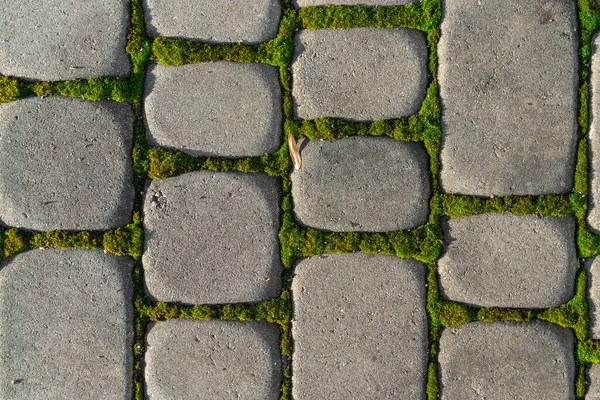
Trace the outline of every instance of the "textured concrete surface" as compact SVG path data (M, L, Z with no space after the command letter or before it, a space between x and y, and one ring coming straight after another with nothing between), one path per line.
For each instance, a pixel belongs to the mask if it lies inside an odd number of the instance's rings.
M158 181L153 181L145 191L143 208L144 216L145 250L142 258L148 295L154 300L192 304L254 302L277 297L281 290L281 271L278 236L279 226L279 184L276 178L260 174L251 174L199 171Z
M3 260L0 269L0 399L130 399L132 395L132 346L133 334L132 285L131 276L133 263L130 258L103 254L102 250L34 250Z
M282 12L280 0L230 0L224 1L202 0L143 0L145 15L146 28L150 37L162 36L201 40L209 43L238 42L253 44L267 41L274 38L277 34Z
M600 364L590 364L587 371L587 390L585 400L595 400L600 399Z
M131 107L127 104L108 101L93 102L73 98L51 97L47 98L29 98L0 105L0 222L9 226L37 230L105 230L124 225L131 220L134 193L131 154L133 123Z
M292 332L294 339L292 390L293 399L350 399L379 398L420 399L425 397L425 387L428 341L425 301L425 266L413 260L381 255L366 255L357 253L341 255L321 255L302 260L297 264L292 282L293 310Z
M129 58L125 50L129 15L129 3L123 0L71 1L34 0L0 0L0 43L0 74L39 80L61 80L99 76L126 77L130 72Z
M600 36L596 33L592 39L591 51L592 49L591 74L590 109L590 130L589 134L590 164L590 197L588 215L587 220L591 228L596 234L600 234L600 208L598 204L600 201L600 171L600 55L599 51L600 47Z
M277 325L263 322L173 320L151 324L147 336L147 349L144 360L144 372L146 379L147 398L163 400L214 399L239 399L260 400L279 399L282 376L279 349L279 329Z
M568 0L497 1L463 0L445 0L439 50L439 73L442 109L441 187L447 192L481 196L530 195L568 192L572 189L577 135L578 40L576 2Z
M313 119L323 117L335 117L353 120L379 120L405 117L417 113L424 98L428 80L427 71L428 52L424 33L416 30L402 29L355 28L351 29L335 29L301 30L295 37L295 52L292 65L293 83L292 91L296 115L303 119Z
M574 337L571 330L543 322L523 323L488 323L476 322L458 327L444 329L441 335L439 357L441 384L441 399L481 400L534 399L557 400L574 399L575 366L573 345Z
M595 258L586 260L586 266L588 274L588 299L590 322L589 328L591 337L596 339L600 339L600 258L596 257Z
M373 6L387 6L400 5L419 2L419 0L292 0L292 3L297 7L303 7L325 5L350 5Z
M415 227L426 222L429 213L428 204L431 191L428 164L428 156L422 144L398 141L382 137L351 137L327 141L310 141L301 149L302 167L291 174L292 184L292 194L295 215L301 223L315 228L334 231L374 231L381 232Z
M444 233L444 253L438 262L441 293L448 299L482 307L547 308L566 303L574 295L575 275L578 268L577 253L575 243L575 220L572 216L559 218L547 216L541 218L534 215L484 214L447 220L442 226Z
M264 64L218 62L185 65L177 67L151 65L146 76L144 105L148 139L150 144L178 150L197 156L249 157L276 152L280 148L282 117L282 101L278 69Z

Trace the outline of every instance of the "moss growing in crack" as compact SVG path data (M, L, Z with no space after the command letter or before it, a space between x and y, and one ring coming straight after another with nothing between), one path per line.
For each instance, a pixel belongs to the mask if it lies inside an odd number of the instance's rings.
M103 246L105 250L118 256L128 255L134 258L138 258L142 256L144 241L144 237L143 228L141 222L140 212L136 211L133 216L133 222L127 225L105 233L103 239Z
M17 100L22 98L32 93L32 90L30 85L20 80L11 77L5 76L0 76L0 103L4 103Z
M453 326L462 325L472 321L476 318L475 312L467 306L463 304L459 303L443 301L439 300L439 318L442 325L447 326Z
M570 200L568 195L515 196L484 198L472 196L467 196L447 194L442 194L440 197L443 214L450 217L460 217L485 213L494 213L531 214L542 215L565 216L570 214L571 210Z
M32 234L15 228L10 228L4 232L4 258L8 257L27 250L30 248L29 244Z
M62 231L52 231L46 232L34 233L30 238L29 247L34 248L73 248L92 249L100 247L102 236L102 234L98 232L80 232L74 233Z
M519 322L530 321L535 315L533 311L531 310L506 309L489 307L490 308L483 308L478 311L476 318L480 321L486 322L507 321L512 321Z

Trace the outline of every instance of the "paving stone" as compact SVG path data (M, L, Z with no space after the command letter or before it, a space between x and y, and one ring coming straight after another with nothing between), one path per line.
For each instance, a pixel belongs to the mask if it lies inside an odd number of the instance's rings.
M327 141L311 141L301 150L302 167L291 174L294 209L297 218L302 224L324 230L339 231L390 231L415 227L427 222L430 191L430 182L427 153L421 144L399 141L382 137L351 137Z
M590 332L593 339L600 339L600 258L596 257L595 258L586 260L586 267L588 271L588 296L590 319Z
M600 45L600 37L597 32L593 37L591 46L592 54L591 68L590 119L590 131L589 135L590 155L590 191L588 221L590 227L596 234L600 234L600 208L598 204L600 201L600 181L599 177L600 165L600 120L600 87L600 55L599 51Z
M409 29L354 28L352 29L335 29L301 30L295 37L295 53L292 65L293 81L292 93L294 98L295 114L302 119L314 119L322 117L335 117L353 120L379 120L405 117L417 113L425 96L428 79L427 65L428 55L426 40L423 32Z
M131 219L134 195L133 174L131 164L133 117L130 105L108 101L93 102L74 98L50 97L46 98L29 98L0 105L0 222L10 226L43 231L60 229L71 230L106 230L127 224Z
M130 258L104 254L102 250L69 250L48 249L34 250L5 259L0 266L0 399L128 399L132 397L132 350L133 340L132 275L133 263Z
M400 5L419 2L419 0L293 0L294 5L298 7L316 6L323 5L350 5L373 6L387 6Z
M282 376L279 347L279 331L277 325L264 322L213 321L173 320L151 324L147 337L147 348L144 363L148 399L173 400L200 399L254 399L258 400L279 399Z
M277 178L261 174L251 174L198 171L154 182L147 188L143 203L145 239L145 251L142 257L148 294L153 300L188 304L254 302L277 297L281 291L281 271L278 236L279 224L279 186Z
M588 368L587 375L587 390L585 398L587 400L595 400L600 399L600 364L590 364Z
M216 62L184 65L179 67L151 66L146 77L145 118L150 144L178 150L197 156L249 157L272 153L279 149L282 123L282 101L278 68L262 64Z
M439 72L442 113L441 187L446 192L483 196L534 195L549 193L566 193L572 190L577 136L578 82L578 42L576 2L568 0L496 1L466 0L445 0L439 50Z
M539 321L528 323L518 323L502 322L490 323L478 322L446 329L441 333L438 359L441 373L441 399L479 400L532 399L558 400L575 399L574 390L575 368L572 331L552 324Z
M482 214L474 216L450 219L443 224L445 251L438 263L441 293L448 299L482 307L547 308L557 306L567 302L574 294L575 277L578 266L575 242L575 221L573 217L539 217L532 215Z
M232 0L224 1L202 0L144 0L145 18L148 34L154 37L159 36L176 37L201 40L209 43L236 42L255 44L267 41L274 38L277 34L282 13L281 5L279 0Z
M62 80L100 76L127 77L130 72L129 58L125 50L126 44L129 14L129 2L121 0L78 1L30 0L0 0L0 38L0 74L39 80Z
M294 399L373 399L377 398L418 399L425 398L425 389L428 340L426 310L425 266L417 261L388 256L357 254L321 255L302 260L297 264L292 282L294 315L292 323L294 342L292 393Z

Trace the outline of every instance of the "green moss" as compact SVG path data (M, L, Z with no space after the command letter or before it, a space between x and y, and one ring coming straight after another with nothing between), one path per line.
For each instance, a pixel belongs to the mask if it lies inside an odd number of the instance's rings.
M102 234L98 232L79 232L75 233L62 231L51 231L49 232L42 232L33 234L30 239L29 247L34 248L75 248L92 249L100 247L100 245Z
M486 322L507 321L511 321L520 322L529 321L536 316L532 310L507 309L501 308L495 308L491 307L489 308L483 308L478 311L476 318L480 321Z
M5 258L30 249L29 243L33 234L14 228L10 228L4 232L3 248L4 253L3 254Z
M32 91L31 86L24 82L14 78L6 76L0 76L0 103L4 103L20 99L33 92Z
M133 216L133 222L123 227L105 233L103 239L103 246L106 251L114 254L120 256L128 255L134 258L138 258L141 257L143 251L144 237L143 228L141 222L140 212L136 211Z
M439 385L438 380L437 362L430 362L428 365L427 379L426 392L428 400L438 400Z
M444 215L451 217L460 217L485 213L493 213L531 214L542 215L565 216L571 214L571 205L569 195L515 196L483 198L472 196L467 196L448 194L442 194L440 198Z
M439 304L439 318L442 325L447 326L455 326L465 324L474 320L475 318L475 312L467 306L463 304L454 302L440 301Z

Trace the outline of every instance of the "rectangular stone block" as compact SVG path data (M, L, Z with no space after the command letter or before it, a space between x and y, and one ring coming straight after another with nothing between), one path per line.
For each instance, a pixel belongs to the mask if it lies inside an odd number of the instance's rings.
M600 234L600 133L600 36L597 32L592 39L591 48L592 54L591 58L590 113L590 129L589 133L590 163L590 182L588 218L587 219L590 227L596 234Z

